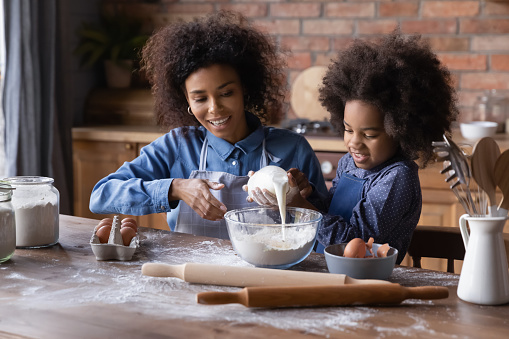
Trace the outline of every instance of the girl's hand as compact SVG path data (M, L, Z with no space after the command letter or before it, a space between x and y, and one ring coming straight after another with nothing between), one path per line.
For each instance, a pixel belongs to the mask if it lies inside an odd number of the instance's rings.
M224 184L213 182L203 179L173 179L168 195L169 201L181 200L188 204L200 217L208 220L217 221L222 219L227 210L226 206L218 200L211 194L210 189L219 190L224 188Z
M293 176L290 169L287 174L288 176L288 180L290 189L286 196L287 200L287 206L305 208L314 210L318 210L316 207L306 200L302 193L302 190L298 183L297 179ZM310 185L306 178L307 185ZM301 186L304 181L301 180Z
M299 170L295 168L292 168L287 172L290 173L295 179L300 192L300 195L305 199L312 193L313 189L307 178L305 174Z

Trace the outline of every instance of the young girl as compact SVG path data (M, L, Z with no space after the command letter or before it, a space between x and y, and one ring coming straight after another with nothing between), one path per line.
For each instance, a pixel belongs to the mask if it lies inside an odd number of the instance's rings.
M357 237L366 241L372 236L376 243L387 243L399 250L398 263L403 259L420 216L422 201L417 165L414 160L420 159L421 167L425 167L434 157L432 141L443 140L442 134L450 131L451 125L458 115L454 90L449 72L439 61L428 45L418 36L404 37L396 32L376 44L357 40L330 65L320 90L320 99L331 115L331 122L339 131L344 132L344 142L349 152L339 160L336 176L327 197L321 197L314 191L309 198L313 205L304 199L297 188L292 188L288 198L288 205L316 209L327 213L318 235L318 251L331 244L347 242ZM290 170L295 176L302 177L302 173L296 170Z
M174 129L142 149L140 156L98 182L91 193L90 208L93 213L119 213L133 215L167 212L167 220L171 229L176 231L223 238L229 238L222 215L228 210L247 206L247 194L240 189L248 180L247 172L270 164L284 168L299 167L321 193L327 191L318 160L305 138L291 131L267 127L262 124L280 121L284 94L283 61L272 41L268 37L249 26L242 16L226 12L221 12L191 22L173 24L162 29L150 38L143 51L144 67L150 80L155 101L155 112L160 125Z

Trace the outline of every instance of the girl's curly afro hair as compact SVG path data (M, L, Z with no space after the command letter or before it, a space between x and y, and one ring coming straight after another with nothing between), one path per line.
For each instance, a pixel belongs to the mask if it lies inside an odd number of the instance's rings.
M168 25L153 35L144 47L142 53L142 67L146 72L155 101L154 109L158 123L163 126L171 128L185 126L199 125L198 121L187 113L188 104L184 92L185 81L191 73L201 68L216 64L225 64L234 68L238 73L243 85L245 109L258 116L263 123L278 123L283 115L282 106L285 90L285 78L282 70L285 65L283 55L278 53L275 43L267 36L249 25L245 18L237 13L222 11L187 22L181 22Z
M344 112L346 101L359 100L375 105L384 115L384 124L387 133L398 141L402 153L410 159L415 160L420 159L421 167L425 167L434 157L432 142L443 140L443 133L450 133L451 123L457 119L458 114L456 94L448 69L442 65L427 43L418 35L403 37L398 29L377 43L372 43L356 39L350 47L339 53L338 58L329 66L320 89L320 102L331 113L331 122L340 132L344 132Z

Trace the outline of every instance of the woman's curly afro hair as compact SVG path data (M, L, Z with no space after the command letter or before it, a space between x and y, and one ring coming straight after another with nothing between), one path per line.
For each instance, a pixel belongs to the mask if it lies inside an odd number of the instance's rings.
M285 90L285 78L283 72L284 62L283 55L278 53L275 43L266 35L250 26L245 18L237 13L222 11L187 22L181 22L168 25L153 35L144 47L142 53L142 66L152 87L152 91L155 101L154 109L158 123L164 127L175 128L173 127L199 125L198 121L187 113L188 104L184 92L184 84L189 75L201 68L216 64L224 64L233 67L239 75L244 91L244 99L245 109L258 116L263 123L278 123L283 116L282 107Z
M340 132L344 132L343 120L346 101L360 100L376 106L384 115L384 123L386 132L398 141L402 153L411 160L420 159L421 167L425 167L434 157L432 142L443 140L443 133L450 133L451 123L457 119L458 114L456 94L448 69L442 65L427 43L418 35L403 37L398 29L377 43L371 43L357 39L345 50L339 53L338 58L329 66L320 89L320 102L331 113L331 122Z

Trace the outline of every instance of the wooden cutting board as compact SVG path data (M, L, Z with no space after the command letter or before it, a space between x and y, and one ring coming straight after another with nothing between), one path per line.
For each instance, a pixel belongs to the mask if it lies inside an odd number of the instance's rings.
M330 119L330 115L327 111L321 104L319 100L319 88L322 84L322 80L328 67L322 66L313 66L301 72L297 77L292 85L291 92L291 106L298 118L304 119L308 119L312 121L321 121Z

